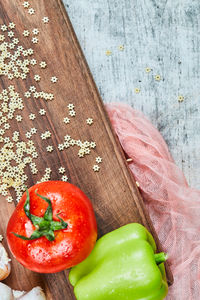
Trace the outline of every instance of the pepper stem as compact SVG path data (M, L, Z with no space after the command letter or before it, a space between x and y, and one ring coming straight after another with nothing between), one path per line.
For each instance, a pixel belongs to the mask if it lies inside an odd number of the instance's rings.
M163 252L159 253L154 254L155 261L157 265L158 265L166 261L168 257L168 254L167 254Z

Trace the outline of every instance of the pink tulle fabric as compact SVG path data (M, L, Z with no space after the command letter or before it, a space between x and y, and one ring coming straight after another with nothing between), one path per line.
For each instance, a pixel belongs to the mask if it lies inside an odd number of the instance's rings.
M135 179L139 182L141 192L153 223L164 249L169 255L169 262L174 278L174 283L169 289L169 293L166 299L171 300L200 300L200 191L190 188L187 183L183 173L175 164L170 154L167 146L161 135L140 111L133 110L129 105L113 104L108 104L106 107L111 121L115 131L125 152L134 161L129 165Z

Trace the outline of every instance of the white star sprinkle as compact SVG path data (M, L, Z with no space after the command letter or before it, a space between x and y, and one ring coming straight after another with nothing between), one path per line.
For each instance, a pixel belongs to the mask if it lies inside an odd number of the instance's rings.
M49 145L46 147L47 152L52 152L53 150L53 146Z
M5 123L4 126L5 131L6 130L10 128L10 124L9 123Z
M31 113L29 116L29 118L30 120L34 120L36 118L35 114Z
M92 125L93 123L93 119L92 118L88 118L86 121L86 122L88 125Z
M8 33L8 37L12 38L14 36L14 32L13 31L9 31Z
M42 68L46 68L47 64L45 61L41 61L40 64L41 69Z
M20 115L16 115L16 117L15 117L17 121L17 122L21 122L22 120L22 116Z
M91 148L95 148L96 147L96 143L95 142L91 142L90 145Z
M66 116L63 120L63 121L65 124L69 124L70 123L70 119L67 117Z
M70 116L75 117L76 113L75 110L70 110L69 113Z
M17 38L15 38L12 40L13 44L17 45L19 43L19 39Z
M33 8L29 8L28 11L29 14L31 15L35 14L35 10Z
M67 106L69 110L73 110L75 106L73 105L75 104L70 104L72 103L68 104L68 106Z
M52 78L51 76L51 81L52 83L56 83L58 80L59 79L55 76L53 76Z
M5 40L5 36L4 35L0 35L0 41L4 41Z
M67 180L68 182L68 177L65 175L63 175L61 179L61 180L66 182Z
M27 137L25 138L30 138L31 137L31 133L30 132L26 132L25 136Z
M31 34L30 33L28 30L24 30L23 33L24 36L27 37Z
M94 172L98 172L100 169L99 165L94 165L93 168Z
M34 86L30 86L29 90L31 91L29 92L35 92L36 91L36 87Z
M37 37L33 37L31 41L33 41L31 42L35 44L38 43L38 38Z
M74 146L76 143L77 142L73 139L71 139L69 143L70 143L71 146Z
M30 47L27 51L29 55L32 55L34 52L35 51L31 48Z
M71 139L70 135L65 135L64 137L65 141L69 141Z
M40 109L39 112L40 115L45 115L46 113L47 112L43 109Z
M84 157L85 153L85 150L84 149L80 149L78 153L78 155L80 158Z
M65 168L64 167L60 167L58 171L59 171L60 175L61 174L65 173Z
M1 25L1 30L3 31L7 31L7 29L8 29L6 25L4 24L5 25Z
M27 90L24 94L24 95L26 98L30 98L31 97L31 93L28 91Z
M39 33L39 32L38 28L34 28L32 31L32 32L34 35L38 35Z
M97 163L101 163L102 161L102 159L99 155L97 158L96 156L96 161Z
M23 4L24 8L28 8L30 5L28 1L27 1L23 2Z
M37 158L38 157L38 153L37 152L33 152L32 155L33 158Z
M85 154L90 154L90 150L91 149L88 148L84 149Z
M51 133L48 131L45 132L41 134L41 138L42 140L46 140L46 139L51 137Z
M65 150L64 149L64 145L62 144L58 144L58 147L59 151Z
M15 28L15 24L12 22L10 22L8 26L10 29L14 29Z
M37 133L37 129L35 128L31 128L30 132L32 133L30 134L36 134Z
M13 198L10 196L9 195L6 199L8 203L9 203L13 202Z
M35 81L38 81L36 82L40 81L41 78L40 75L38 75L38 74L34 76Z
M42 21L45 23L48 23L49 22L49 18L47 17L43 17Z

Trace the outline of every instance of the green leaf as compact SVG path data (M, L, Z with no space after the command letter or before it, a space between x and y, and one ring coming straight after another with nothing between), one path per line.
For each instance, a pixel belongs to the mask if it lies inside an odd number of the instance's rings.
M24 209L25 213L30 220L31 220L30 205L30 197L29 192L26 186L26 192L27 196L26 201L24 205Z
M60 219L59 214L56 215L57 217L60 221L62 225L63 229L67 228L68 224L61 218Z
M53 230L49 230L45 235L48 240L50 241L54 241L55 239L54 231Z
M20 238L24 240L32 240L32 239L18 234L13 232L11 233L15 235L15 236Z
M26 201L24 205L24 209L26 216L30 219L34 226L37 226L37 228L32 234L30 237L28 237L12 232L15 236L20 238L24 240L32 240L37 239L43 236L45 236L49 241L53 241L55 240L55 236L54 231L63 229L67 228L68 224L57 214L57 218L61 221L53 221L53 216L52 205L51 200L41 195L40 195L35 191L36 195L47 202L48 206L45 212L44 217L39 217L31 214L30 211L30 197L28 189L26 188L27 197Z
M30 195L28 190L26 187L26 191L27 197L26 201L24 205L24 210L26 215L32 222L34 226L39 225L43 220L44 219L37 216L31 214L30 211Z
M48 221L52 221L53 217L52 206L51 200L41 195L39 195L36 191L36 195L47 202L48 204L48 206L44 215L44 219Z

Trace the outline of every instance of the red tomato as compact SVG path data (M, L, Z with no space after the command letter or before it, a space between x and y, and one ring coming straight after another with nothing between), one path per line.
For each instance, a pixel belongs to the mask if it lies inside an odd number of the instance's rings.
M13 232L28 238L33 234L33 232L38 230L38 225L34 226L32 222L27 216L25 212L24 207L28 195L24 193L21 199L11 217L8 223L7 230L7 239L10 250L18 261L27 268L36 272L45 273L54 273L71 267L79 263L89 255L95 244L97 237L97 227L94 213L91 202L81 190L72 184L60 181L50 181L42 183L36 184L29 189L30 201L30 214L43 218L48 206L47 202L36 195L36 191L40 195L45 197L51 200L53 213L53 221L60 222L61 219L66 222L67 228L54 231L55 238L52 242L44 236L31 240L24 240L14 235Z

